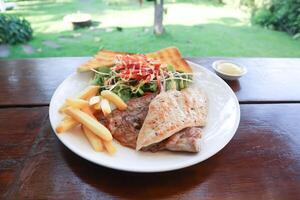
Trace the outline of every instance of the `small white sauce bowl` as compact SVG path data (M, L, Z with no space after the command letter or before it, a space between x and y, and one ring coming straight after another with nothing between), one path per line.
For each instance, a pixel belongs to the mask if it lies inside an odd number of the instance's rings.
M212 66L216 74L222 78L226 80L236 80L238 79L247 73L247 69L244 67L230 61L224 60L219 60L214 62L213 62ZM218 66L223 63L229 63L234 65L240 68L241 69L241 73L239 74L229 74L219 70Z

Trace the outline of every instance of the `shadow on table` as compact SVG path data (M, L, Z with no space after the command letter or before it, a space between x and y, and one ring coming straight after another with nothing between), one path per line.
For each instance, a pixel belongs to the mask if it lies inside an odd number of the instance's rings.
M225 82L231 87L234 92L238 92L241 88L239 80L226 80Z
M150 199L174 197L182 194L186 194L194 189L194 188L203 183L211 176L214 170L218 165L217 163L213 163L208 164L209 161L205 161L199 164L183 169L169 172L153 173L137 173L125 172L102 167L87 161L77 156L65 148L62 149L63 156L70 169L85 183L96 189L100 192L103 192L114 197L117 197L127 199Z

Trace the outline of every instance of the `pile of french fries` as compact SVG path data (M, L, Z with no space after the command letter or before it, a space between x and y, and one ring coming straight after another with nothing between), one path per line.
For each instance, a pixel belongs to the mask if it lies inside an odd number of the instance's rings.
M59 110L59 112L65 115L63 119L56 128L56 133L62 133L67 131L79 125L80 125L83 132L90 143L94 150L100 152L106 150L110 154L114 154L116 150L112 143L113 136L108 129L98 121L94 114L98 111L101 111L104 116L108 116L112 112L109 102L113 104L120 110L125 110L127 107L126 103L116 94L108 90L103 91L99 94L100 87L92 85L89 86L79 94L77 98L67 98L62 106Z

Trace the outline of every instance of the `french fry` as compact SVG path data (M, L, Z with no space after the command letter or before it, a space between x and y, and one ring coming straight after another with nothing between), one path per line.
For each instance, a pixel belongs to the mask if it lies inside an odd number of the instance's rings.
M66 109L65 113L74 119L78 122L85 126L95 134L105 141L110 141L112 140L112 136L109 130L94 118L88 114L78 109L71 108L67 108L69 109Z
M100 86L91 85L89 86L81 92L80 93L77 98L86 100L97 94L100 88Z
M102 141L105 148L110 155L114 154L116 152L116 148L115 147L112 143L112 141L110 141L100 140ZM93 114L90 108L84 108L82 111L86 113L92 117L92 118L96 119L96 118Z
M84 133L94 150L99 152L102 151L103 151L103 145L101 139L92 132L85 126L82 126L82 129Z
M111 109L109 103L107 99L102 99L100 103L101 108L103 113L105 117L111 113Z
M110 155L114 154L116 152L116 148L115 147L112 143L111 141L103 141L103 144L105 148Z
M93 96L95 96L98 92L100 88L100 86L90 85L92 86L89 86L82 91L80 93L77 98L81 99L86 100ZM59 112L63 113L66 109L67 105L65 103L60 107Z
M82 129L85 135L89 141L95 151L103 151L105 146L105 148L109 154L113 155L116 151L116 148L113 146L112 141L106 141L102 140L87 128L84 126L82 126ZM70 117L66 117L59 125L56 129L56 132L59 133L64 132L76 126L77 125L79 125L79 123ZM94 116L92 115L92 111L89 109L84 109L84 113L85 112L90 115Z
M117 95L114 93L108 90L104 90L101 92L101 96L113 103L119 110L125 110L127 107L126 103Z
M68 104L67 106L65 103L59 108L59 112L62 113L68 108Z
M83 108L89 107L89 102L85 100L72 98L67 98L66 101L66 105L71 107L74 108L82 109Z
M100 103L101 99L101 97L99 96L94 96L90 98L89 101L89 105L94 105L98 103Z
M91 131L87 128L87 127L83 126L82 125L83 131L91 144L96 151L100 151L100 148L102 152L103 150L103 145L102 143L103 141ZM88 107L84 108L81 110L90 116L94 119L96 120L96 118L93 114L92 110Z
M77 124L78 126L78 122L69 117L65 118L63 121L62 120L56 128L56 132L59 133L65 132L70 129L76 126Z
M97 120L93 113L93 112L90 107L86 107L81 110L90 116L94 119Z

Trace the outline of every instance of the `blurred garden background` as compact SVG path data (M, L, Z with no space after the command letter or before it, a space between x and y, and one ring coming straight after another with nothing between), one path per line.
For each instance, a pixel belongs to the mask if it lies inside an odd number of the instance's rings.
M72 56L91 56L102 48L121 51L145 53L169 46L177 46L185 56L218 56L241 57L300 57L300 0L294 0L172 0L164 0L163 7L163 17L164 33L160 35L153 34L154 12L154 1L138 0L6 0L1 3L12 3L12 8L4 9L0 14L0 59L9 58L55 57ZM92 23L87 27L81 28L75 27L65 17L77 13L85 13L91 16Z

